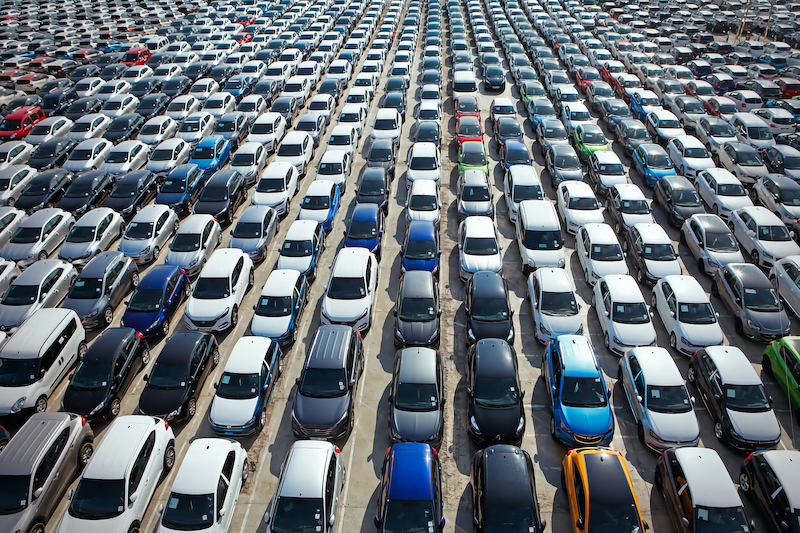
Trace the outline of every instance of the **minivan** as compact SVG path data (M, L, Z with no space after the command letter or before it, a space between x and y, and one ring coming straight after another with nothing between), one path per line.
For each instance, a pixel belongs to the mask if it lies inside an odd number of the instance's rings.
M534 270L541 267L563 268L565 264L565 257L560 222L553 204L547 200L525 200L519 203L518 214L516 221L516 237L519 249L523 272L526 277Z

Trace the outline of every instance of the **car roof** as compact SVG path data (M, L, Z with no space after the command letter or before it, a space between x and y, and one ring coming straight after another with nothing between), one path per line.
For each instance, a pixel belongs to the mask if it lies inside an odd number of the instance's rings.
M435 237L435 226L432 221L424 220L414 220L409 223L407 230L409 239L414 240L428 240L433 241Z
M307 440L294 442L287 457L285 466L281 475L281 482L278 497L307 498L323 498L325 476L327 475L329 457L333 450L333 444L324 441Z
M738 347L732 346L710 346L705 348L705 352L712 360L719 371L719 375L725 384L750 385L760 385L762 382L745 355Z
M494 221L490 218L486 216L469 216L462 222L464 229L464 233L471 237L496 237L496 231Z
M432 448L428 444L405 442L395 444L389 449L390 467L388 474L389 481L388 500L405 500L428 501L433 500L433 476L431 475L433 458Z
M529 465L525 456L526 452L515 446L498 444L486 448L483 453L484 485L485 489L484 496L486 504L490 506L498 506L502 508L515 503L521 506L528 507L534 505L531 487Z
M353 334L353 330L350 326L342 325L325 325L319 327L315 333L309 353L305 363L307 367L320 368L332 368L339 369L344 368L345 362L346 349L336 349L346 346Z
M588 339L582 336L576 335L562 335L556 338L557 347L564 363L565 375L577 377L595 377L599 376L596 358L593 347Z
M224 372L240 374L246 374L259 373L264 359L262 356L269 348L273 342L270 338L257 336L247 335L239 338L231 351L224 368ZM276 272L286 272L282 270Z
M645 381L648 385L661 386L684 386L685 384L682 376L670 354L665 348L659 347L637 347L628 351L626 355L630 357L636 357L638 363L645 377Z
M637 223L632 227L636 228L639 234L642 238L643 243L648 244L671 244L671 239L662 226L656 223Z
M17 432L9 442L0 458L0 471L4 475L21 475L30 476L39 464L39 459L49 448L54 437L74 415L61 412L45 412L34 414Z
M240 217L238 222L254 222L259 224L263 223L265 217L268 212L273 211L272 207L265 205L249 205L244 211Z
M132 220L132 222L141 223L151 223L155 222L165 213L170 213L172 212L169 206L162 204L152 204L144 207L136 214Z
M332 189L337 186L334 181L328 180L323 180L317 179L310 183L306 193L306 197L315 196L329 196Z
M730 233L728 226L717 215L709 214L696 214L692 216L702 228L705 232L724 233Z
M432 273L428 271L423 271L410 271L405 273L401 279L402 285L402 297L407 298L433 298L435 290L434 287L434 279Z
M595 506L610 505L618 505L622 503L632 503L635 499L629 478L626 474L626 468L624 460L619 452L609 450L605 453L583 453L579 456L583 458L586 474L586 481L589 499Z
M351 248L342 248L336 255L331 273L331 278L336 277L362 277L366 271L367 260L371 256L371 252L365 248L357 247Z
M723 508L730 507L742 507L742 502L733 483L724 482L730 480L730 474L715 450L709 448L691 447L675 448L673 452L680 465L687 483L690 488L694 505L698 506Z
M723 168L714 167L712 168L704 169L700 174L708 173L711 176L719 183L741 183L739 179L729 171Z
M429 383L436 384L438 380L437 377L437 352L432 349L424 347L411 347L400 350L397 356L400 361L398 376L399 381L403 383Z
M171 491L183 494L206 494L216 490L219 477L231 449L231 441L214 438L201 438L192 441L189 448L184 457L180 468L173 482Z
M633 200L646 199L643 192L637 185L630 183L620 183L612 186L613 189L617 190L619 195L620 199L629 200ZM600 153L606 153L604 152L597 152Z
M89 211L78 219L75 226L85 226L94 227L109 214L115 214L115 211L109 208L103 207L99 207Z
M82 475L83 478L113 480L124 479L130 467L135 460L144 441L154 429L154 424L162 421L159 419L143 415L129 415L116 418L103 437L100 445L96 447L93 454Z
M619 244L619 241L613 228L609 225L605 223L590 223L583 226L583 227L588 235L592 244Z
M788 499L790 508L795 509L800 508L800 483L797 482L800 465L800 452L793 450L769 450L769 451L758 452L767 462L778 479Z
M608 150L603 151L597 151L592 154L595 159L601 164L605 164L622 163L619 157L615 152ZM585 132L588 128L584 127L587 125L582 125ZM602 131L599 127L595 126L594 130L595 129Z
M180 271L179 267L173 265L161 264L151 267L150 269L140 280L140 282L137 288L148 289L162 289L164 288L169 277L175 273Z
M516 355L510 345L505 340L489 338L478 341L475 346L475 372L483 377L498 378L512 376L516 374L515 361Z
M373 221L378 219L380 207L374 203L358 203L353 210L351 217L351 221Z
M779 218L773 213L763 206L746 206L736 211L743 212L751 216L758 225L783 225Z
M543 290L557 293L574 292L575 290L570 277L563 268L539 268L532 274L538 279Z
M737 263L727 265L726 268L736 275L746 289L773 289L773 285L757 265L750 263Z
M291 296L297 280L301 275L298 271L289 269L276 269L270 273L261 291L261 296Z
M605 281L609 290L612 302L617 303L623 302L630 303L637 303L645 301L641 291L636 281L632 276L628 275L611 274L602 277L600 281Z
M230 278L237 261L245 255L243 251L237 248L220 248L215 250L202 269L199 277L221 277Z
M106 271L110 265L120 259L125 257L122 251L108 251L100 253L90 260L86 266L81 271L78 275L78 277L87 278L100 278L104 277ZM97 211L98 209L89 212Z
M286 240L290 241L293 240L311 240L316 229L319 225L319 222L312 220L294 220L288 230L286 236Z

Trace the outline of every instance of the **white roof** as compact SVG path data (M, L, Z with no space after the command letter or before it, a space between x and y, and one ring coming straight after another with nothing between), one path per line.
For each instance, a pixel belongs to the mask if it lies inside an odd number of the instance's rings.
M329 196L333 187L336 187L336 183L330 180L321 180L317 179L309 184L306 194L307 197L316 196Z
M198 234L202 232L208 222L214 220L212 215L206 214L193 214L186 218L181 224L177 233L186 234ZM90 213L98 210L94 209Z
M284 269L276 269L271 272L262 289L261 296L291 296L300 273L296 270Z
M540 179L534 167L529 165L512 165L509 170L513 181L515 185L523 185L532 184L541 185Z
M538 278L542 287L548 291L560 293L575 291L570 277L564 269L560 268L539 268L532 274Z
M707 173L717 181L717 183L723 183L727 184L732 183L740 183L740 180L734 176L731 172L723 168L715 167L703 170L700 174Z
M629 183L622 183L611 186L617 190L621 199L628 200L640 200L647 199L642 191L637 185Z
M612 302L638 303L640 302L644 303L645 299L635 279L629 275L623 275L613 274L604 276L599 281L605 281L608 287L610 296Z
M323 153L320 159L320 163L327 162L342 162L348 154L344 151L330 149ZM253 144L259 144L258 142Z
M593 244L619 244L619 242L615 232L608 224L602 223L587 223L583 227L589 236L590 242Z
M418 143L413 143L411 153L412 151L411 157L417 156L426 157L433 157L438 151L438 149L434 143L430 142L416 142Z
M301 144L307 138L311 137L309 133L304 131L289 131L285 136L281 144Z
M757 225L763 225L774 226L783 225L783 223L775 214L765 207L761 206L749 206L738 209L739 212L746 212L753 218Z
M743 352L738 347L732 346L710 346L704 349L708 355L713 361L719 372L720 377L725 384L746 385L762 385L761 381L749 360Z
M336 255L331 273L331 277L343 277L347 278L358 277L362 277L366 271L367 259L373 254L365 248L355 247L351 248L347 247L341 249Z
M215 438L202 438L192 441L185 455L172 486L172 492L183 494L207 494L216 492L217 486L222 469L233 444L231 440Z
M633 227L637 229L643 240L643 244L671 244L672 241L662 226L655 223L636 223Z
M263 145L261 143L257 142L246 142L241 144L235 154L254 153Z
M630 357L635 356L644 375L646 384L657 386L680 386L685 385L684 381L671 355L665 348L659 347L638 347L628 351L626 355Z
M494 222L490 217L484 216L469 216L463 222L464 234L470 237L488 237L495 238L496 234Z
M222 248L215 250L207 262L200 273L200 277L227 278L231 276L235 265L239 258L247 254L241 250L236 248Z
M595 197L594 193L590 185L581 181L564 181L558 186L568 192L571 197Z
M266 112L256 119L255 123L262 124L266 123L267 124L271 124L280 118L282 118L282 114L275 112Z
M115 480L123 479L134 461L144 441L153 429L154 425L153 417L141 415L131 415L116 418L95 450L83 473L84 478Z
M705 303L709 302L708 297L696 278L686 275L670 275L663 278L661 282L669 284L673 291L678 303Z
M238 339L231 352L224 367L224 372L239 374L248 374L259 373L261 370L261 365L264 360L264 356L269 348L273 341L269 337L251 336L243 336Z
M684 147L691 148L702 148L706 146L698 139L694 136L690 135L686 135L684 136L680 136L678 139L683 143Z
M319 223L313 220L294 220L288 230L286 236L286 241L294 241L311 240L314 234L314 232Z

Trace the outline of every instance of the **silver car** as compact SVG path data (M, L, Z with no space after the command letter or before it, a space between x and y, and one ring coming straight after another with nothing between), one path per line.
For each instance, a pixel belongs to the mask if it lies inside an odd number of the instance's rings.
M260 205L252 205L246 208L232 232L229 247L239 249L249 254L254 263L266 258L268 247L277 233L279 222L274 209L268 206Z
M0 295L5 293L12 282L20 275L22 271L13 261L9 261L4 259L0 259Z
M179 226L179 218L172 209L165 205L159 204L153 204L144 207L134 217L129 224L124 233L118 249L128 257L133 258L139 265L158 260L160 250L165 246L170 238L177 230Z
M112 243L121 237L124 226L124 218L109 207L101 207L90 211L79 219L72 228L58 253L58 259L71 263L77 268L82 268L96 255L109 249Z
M694 410L694 399L689 394L680 372L668 351L659 347L638 347L627 351L620 360L618 378L632 412L640 441L657 452L676 446L696 446L699 441L699 426Z
M35 213L21 223L8 241L0 251L0 256L9 260L16 261L20 268L26 268L39 259L45 259L59 247L76 221L74 217L65 211L57 208L45 208Z
M69 264L56 258L37 261L12 282L8 290L0 300L0 331L11 333L37 310L41 308L50 308L57 307L66 296L70 286L77 277L77 270Z
M199 273L215 249L221 243L221 228L219 224L210 214L195 214L186 218L179 228L169 246L170 250L165 257L165 264L175 265L185 270L186 274L191 277Z
M0 207L0 249L2 249L19 226L27 217L25 211L9 206Z
M12 165L0 171L0 205L4 205L13 206L16 201L20 196L27 185L37 175L37 171L33 168L27 165Z
M492 194L486 175L483 171L477 170L468 170L459 177L458 186L458 217L460 221L469 216L485 216L494 217L494 208Z

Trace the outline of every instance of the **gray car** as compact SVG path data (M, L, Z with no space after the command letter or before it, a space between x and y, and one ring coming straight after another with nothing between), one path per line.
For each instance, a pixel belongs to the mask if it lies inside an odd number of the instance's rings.
M764 342L768 342L790 334L791 324L788 316L782 305L777 291L770 281L757 265L749 263L732 263L717 269L712 280L711 293L721 298L734 316L735 329L738 334Z
M122 236L124 224L124 218L110 208L102 207L90 211L79 219L71 229L64 243L59 250L58 258L72 264L77 268L82 268L96 255L110 248L112 243Z
M459 177L457 193L458 195L458 217L460 221L469 216L488 216L494 219L494 207L492 194L488 179L484 172L477 170L467 170L464 174Z
M21 274L21 270L13 261L9 261L4 259L0 259L0 295L4 294L12 282Z
M70 286L77 276L77 270L68 263L55 259L38 260L13 281L8 290L0 300L0 331L11 333L38 309L57 307L65 297Z
M441 442L443 430L443 416L444 398L442 362L440 354L432 348L414 347L398 351L395 360L390 396L389 433L393 442L407 441L428 443L436 448Z
M114 317L114 311L124 299L138 285L139 277L139 271L135 261L118 251L101 252L93 258L80 273L69 289L67 296L62 304L62 308L71 309L76 312L86 330L110 325Z
M25 188L36 175L37 170L27 165L13 165L0 170L0 204L12 206L20 196Z
M583 178L583 173L580 161L574 149L568 145L556 145L546 153L545 160L545 165L550 175L552 187L558 187L559 184L565 181L581 181Z
M437 285L432 273L428 271L417 270L406 272L400 282L397 300L397 306L394 312L395 322L394 344L396 348L404 346L432 346L438 349L440 342L440 316L439 297Z
M22 222L0 252L0 256L6 259L16 261L20 268L26 268L39 259L45 259L61 245L75 221L72 215L58 208L46 208L38 211Z
M228 248L237 248L249 254L253 261L257 262L266 258L268 247L277 233L279 221L274 208L263 205L250 205L242 214L232 232Z
M161 250L180 226L178 217L172 209L165 205L159 204L153 204L145 207L138 213L134 217L128 225L120 243L118 249L141 265L158 259Z
M200 272L205 264L221 241L221 228L219 224L210 214L195 214L188 217L180 226L169 246L170 250L165 257L165 264L180 266L190 278Z
M0 530L7 532L17 532L44 533L46 525L75 477L91 458L93 451L94 433L82 417L68 413L45 412L34 414L17 432L0 455L0 476L3 480L3 507L0 516Z
M559 119L545 119L540 122L536 129L537 137L540 143L540 148L543 156L554 146L560 145L569 147L570 145L568 132L562 123Z
M0 249L2 249L19 226L27 217L25 211L7 206L0 207Z

